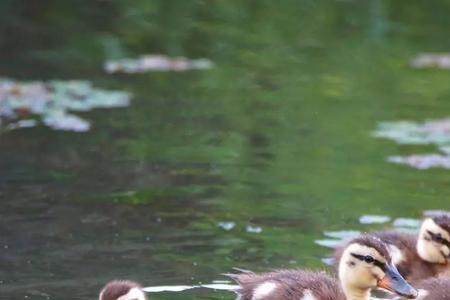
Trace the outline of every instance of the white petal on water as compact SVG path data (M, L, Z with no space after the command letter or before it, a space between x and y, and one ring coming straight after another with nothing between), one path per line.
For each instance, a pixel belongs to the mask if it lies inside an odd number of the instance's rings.
M324 247L331 248L335 249L336 248L344 243L345 242L341 240L331 239L326 239L322 240L315 240L315 243L319 245Z
M0 101L2 104L0 108L0 118L8 118L7 129L14 129L34 126L38 120L19 120L24 117L37 119L41 118L44 124L54 129L84 132L90 130L90 123L82 118L69 113L69 111L89 111L95 108L100 108L123 107L129 105L130 94L122 91L110 91L94 88L90 81L71 80L67 81L55 80L47 82L38 81L24 82L15 81L8 79L0 79Z
M87 121L75 115L69 114L63 111L58 111L47 115L42 119L45 124L53 129L80 132L84 132L90 130L90 123Z
M430 120L423 122L397 121L399 122L383 122L378 124L377 128L373 133L374 137L391 139L400 144L430 144L445 145L450 143L450 119L440 119L436 120Z
M239 286L238 285L223 283L211 283L211 284L189 285L184 285L162 286L156 286L144 287L142 290L145 292L151 293L168 292L180 292L192 289L199 288L205 288L209 289L229 291L233 291L239 288Z
M420 227L421 222L419 219L405 218L398 218L394 220L393 225L395 227L405 227L416 228Z
M35 120L20 120L14 123L9 124L7 127L8 130L16 129L21 128L29 128L33 127L37 125L37 121Z
M442 210L425 210L423 213L424 216L427 217L433 217L438 216L443 214L448 215L450 215L450 211Z
M175 285L173 286L158 286L144 287L142 290L146 292L152 293L161 292L179 292L191 289L201 287L198 285Z
M196 69L201 70L209 69L213 67L213 63L207 59L190 59L183 57L169 57L165 55L161 55L147 54L134 59L127 58L114 61L107 61L104 65L104 70L108 73L112 73L121 72L129 74L136 73L141 73L151 71L160 71L165 72L169 71L182 72Z
M391 156L387 158L387 161L392 163L403 164L410 166L417 169L424 170L432 168L440 167L441 168L450 169L450 156L438 154L424 154L420 155L400 156Z
M362 224L380 224L385 223L390 221L392 219L388 216L376 215L364 215L359 218L359 222Z
M350 239L356 237L361 233L360 231L352 230L345 230L341 231L324 231L324 235L328 237L339 239Z
M421 53L416 56L411 62L411 66L415 68L431 68L446 69L450 69L450 53Z
M439 150L445 154L450 155L450 146L441 146L440 145Z
M331 258L327 257L328 258L322 258L321 261L327 265L330 266L335 266L336 264L336 260L335 258Z
M257 226L248 225L247 227L246 225L246 231L250 233L260 233L264 230L261 227Z
M227 231L231 230L236 226L235 222L218 222L218 226Z
M394 230L397 231L405 233L414 234L418 234L420 228L404 227L398 227Z
M204 288L212 289L216 290L233 291L239 289L239 285L227 284L221 283L223 284L216 283L212 283L214 284L202 284L201 287Z

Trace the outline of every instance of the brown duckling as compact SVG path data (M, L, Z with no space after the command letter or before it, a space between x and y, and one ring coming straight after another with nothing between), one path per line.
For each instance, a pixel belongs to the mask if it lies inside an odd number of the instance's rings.
M370 234L379 238L387 244L394 263L402 275L410 282L416 282L420 280L444 274L450 271L450 216L444 214L425 219L418 235L405 233L396 231L378 232ZM338 260L343 249L337 248L335 256Z
M137 283L132 281L124 280L115 280L106 284L104 288L101 291L99 295L99 300L145 300L147 299L144 292L142 290L141 286Z
M240 274L232 274L231 276L241 286L237 291L240 300L369 300L371 289L379 287L390 291L408 298L413 298L417 297L417 291L406 282L392 263L391 257L385 244L377 238L369 236L362 236L351 241L343 251L339 265L339 281L323 272L313 272L301 270L280 270L262 274L247 272Z

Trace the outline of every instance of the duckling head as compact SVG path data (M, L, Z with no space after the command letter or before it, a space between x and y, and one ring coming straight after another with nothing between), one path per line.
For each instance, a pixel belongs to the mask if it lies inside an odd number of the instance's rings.
M450 259L450 215L443 214L424 220L424 221L421 227L417 243L417 251L420 257L424 260L432 263L447 264Z
M370 294L370 289L378 287L408 298L415 298L417 295L417 291L405 281L405 280L399 273L393 263L386 245L378 238L371 236L361 236L351 241L346 247L341 258L339 265L339 277L344 291L348 299L356 300L357 299L368 299Z
M136 283L136 282L124 280L114 280L105 285L105 286L101 291L99 295L99 300L146 300L146 297L139 284Z

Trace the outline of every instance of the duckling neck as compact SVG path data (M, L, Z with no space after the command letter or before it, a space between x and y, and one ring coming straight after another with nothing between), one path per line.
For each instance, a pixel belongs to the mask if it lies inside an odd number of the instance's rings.
M370 296L370 289L365 289L352 287L348 287L342 286L343 290L346 297L346 300L369 300Z

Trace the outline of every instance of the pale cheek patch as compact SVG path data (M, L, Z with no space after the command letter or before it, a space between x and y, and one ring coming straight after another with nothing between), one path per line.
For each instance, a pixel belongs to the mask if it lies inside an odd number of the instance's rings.
M316 300L316 299L310 290L305 290L303 294L303 298L302 296L301 300Z
M404 257L403 254L399 248L394 245L390 244L389 243L388 248L392 258L392 262L396 265L397 265L404 261Z
M272 282L267 282L258 286L254 291L253 295L252 300L261 300L273 293L277 287L276 283Z

